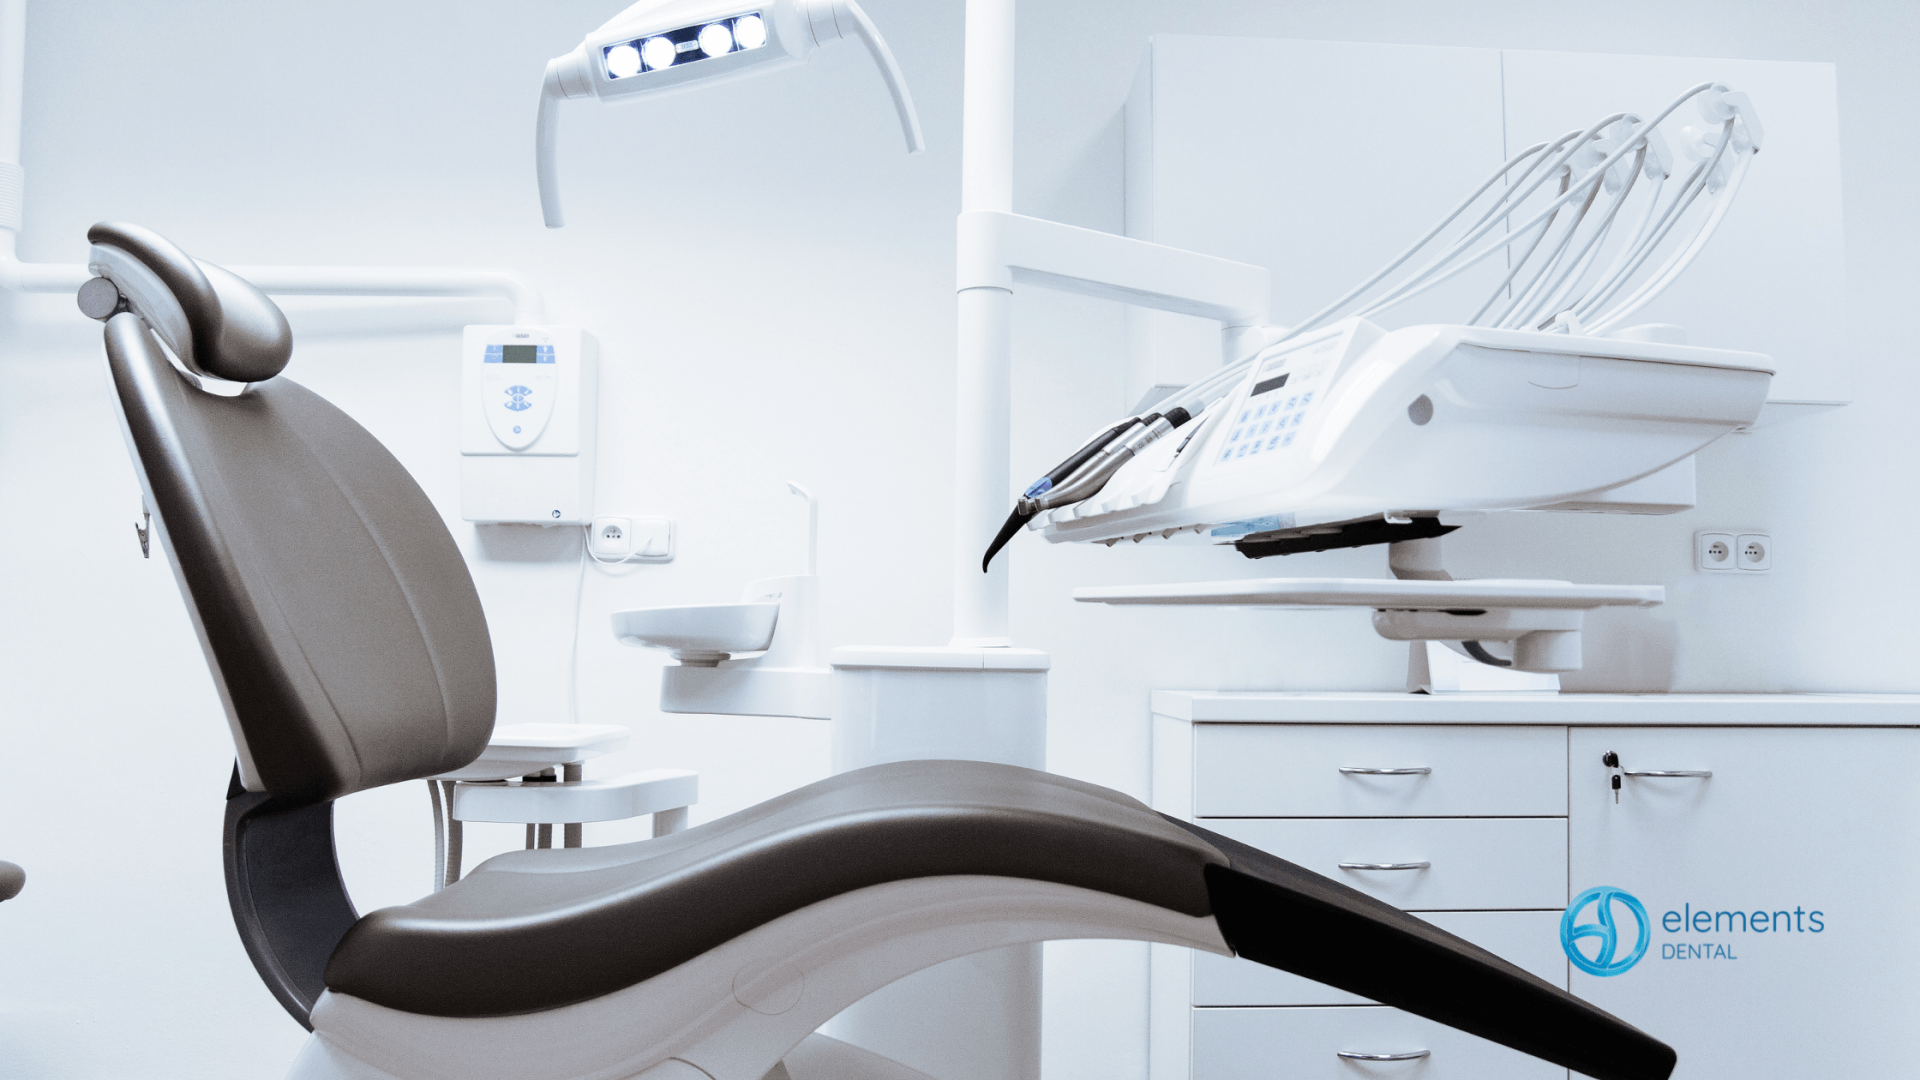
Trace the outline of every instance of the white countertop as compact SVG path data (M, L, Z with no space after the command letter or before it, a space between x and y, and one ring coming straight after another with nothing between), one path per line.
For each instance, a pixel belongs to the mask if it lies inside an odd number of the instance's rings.
M1187 722L1258 723L1526 724L1582 726L1823 726L1920 727L1920 694L1694 694L1462 693L1425 695L1396 692L1269 691L1255 692L1160 690L1150 694L1153 714Z

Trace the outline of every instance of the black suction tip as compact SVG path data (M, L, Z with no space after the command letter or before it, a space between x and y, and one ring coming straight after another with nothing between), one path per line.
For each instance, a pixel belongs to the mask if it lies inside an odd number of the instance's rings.
M982 560L982 572L986 573L993 558L1025 524L1032 514L1024 514L1017 507L1009 516L989 546Z

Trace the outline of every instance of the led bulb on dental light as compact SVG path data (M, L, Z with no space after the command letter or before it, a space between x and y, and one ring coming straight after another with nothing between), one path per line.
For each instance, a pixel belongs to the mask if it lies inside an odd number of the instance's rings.
M919 122L903 77L879 30L854 0L641 0L592 32L573 51L549 61L543 85L536 128L536 165L543 215L549 229L565 224L559 203L556 156L558 105L562 99L596 97L605 102L669 93L802 64L816 48L850 37L859 39L868 49L890 92L910 154L925 149Z
M657 70L671 66L677 58L678 50L674 41L666 37L655 37L646 40L641 46L638 54L646 63L648 69ZM617 70L609 63L609 78L620 78L639 72L637 67L633 70ZM633 46L619 46L615 49L631 49Z
M697 39L701 51L708 57L720 56L732 51L734 46L734 39L730 29L725 23L713 23L702 28Z
M606 61L610 78L622 78L636 74L641 70L642 54L640 50L631 45L620 45L607 50Z

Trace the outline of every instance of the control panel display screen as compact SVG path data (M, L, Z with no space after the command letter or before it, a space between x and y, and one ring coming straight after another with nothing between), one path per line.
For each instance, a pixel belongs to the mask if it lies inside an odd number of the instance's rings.
M538 346L532 345L509 345L501 346L502 357L500 362L512 364L533 364L538 362Z

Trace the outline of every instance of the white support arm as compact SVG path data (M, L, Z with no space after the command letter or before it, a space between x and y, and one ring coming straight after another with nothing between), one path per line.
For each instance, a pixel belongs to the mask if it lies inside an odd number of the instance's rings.
M891 51L877 27L854 0L843 0L834 4L835 23L845 16L853 25L853 32L862 42L885 82L899 119L909 155L924 152L925 144L920 124L904 77ZM840 28L844 37L845 27Z
M1113 234L1000 211L971 209L958 215L958 289L995 288L1011 290L1015 282L1215 320L1227 328L1259 325L1267 319L1270 290L1269 272L1264 268Z
M557 172L557 149L559 104L567 96L562 80L563 57L549 61L544 80L536 118L536 177L544 224L549 229L561 228L565 225L564 213L560 202Z

